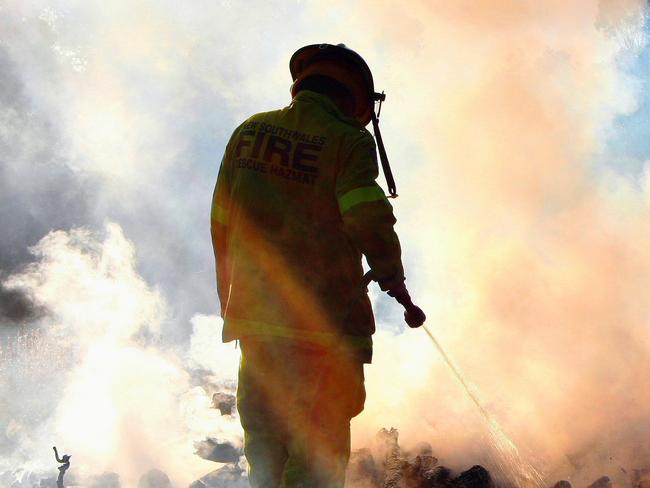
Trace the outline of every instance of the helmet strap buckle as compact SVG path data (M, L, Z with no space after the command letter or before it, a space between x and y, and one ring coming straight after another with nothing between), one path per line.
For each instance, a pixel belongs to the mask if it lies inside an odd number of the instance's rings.
M381 94L377 92L373 93L373 101L377 102L378 100L379 104L376 116L379 118L383 101L385 101L386 97L385 92L382 90Z

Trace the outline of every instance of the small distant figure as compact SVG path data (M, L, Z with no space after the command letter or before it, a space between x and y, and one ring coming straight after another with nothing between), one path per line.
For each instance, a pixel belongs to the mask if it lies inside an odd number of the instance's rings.
M63 480L65 473L70 466L70 461L71 455L63 455L61 459L55 446L53 448L55 456L57 462L63 464L58 468L59 474L57 480L57 488L64 488Z

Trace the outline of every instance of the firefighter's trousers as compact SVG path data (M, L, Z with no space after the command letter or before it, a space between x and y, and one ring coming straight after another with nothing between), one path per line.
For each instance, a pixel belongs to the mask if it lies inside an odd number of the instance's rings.
M362 362L354 356L333 350L284 339L243 339L241 343L242 351L237 398L238 409L245 436L245 453L249 466L249 478L252 488L343 488L345 471L350 454L350 420L364 409L365 393Z

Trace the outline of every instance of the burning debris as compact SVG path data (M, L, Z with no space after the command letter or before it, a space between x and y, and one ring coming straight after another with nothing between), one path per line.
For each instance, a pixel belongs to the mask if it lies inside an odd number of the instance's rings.
M553 488L572 488L572 486L570 482L566 480L560 480L553 485Z
M195 454L204 459L221 463L237 463L242 455L241 449L237 448L228 442L220 442L214 438L206 438L205 440L193 443L196 450Z
M438 459L433 456L431 446L425 443L420 444L411 452L404 451L399 445L398 441L399 433L395 428L388 429L381 429L377 435L375 450L361 449L352 453L347 474L347 483L350 488L490 488L494 486L489 473L486 469L480 466L475 466L456 477L452 476L451 470L442 466L438 465Z
M650 469L646 469L636 470L636 468L633 472L632 481L635 488L650 488Z
M166 473L155 468L150 470L141 476L138 483L138 488L173 488L170 480Z
M221 392L217 392L212 395L212 402L213 408L218 409L221 413L221 415L232 415L236 404L236 397L231 394Z
M612 488L612 483L609 477L608 476L604 476L598 479L586 488Z
M520 485L495 481L484 466L476 465L460 473L454 473L451 469L439 464L439 460L434 456L431 445L423 442L408 450L403 449L399 444L399 432L395 428L379 430L372 448L355 449L351 454L346 476L346 488L514 488ZM245 464L240 464L242 451L228 442L220 442L213 438L208 438L203 441L195 443L196 453L202 458L227 464L213 471L191 484L189 488L249 488L248 479L245 472ZM632 470L627 486L631 488L650 488L650 470ZM609 476L603 476L587 486L576 488L612 488L613 484ZM572 488L572 484L566 480L560 480L553 484L548 484L548 488Z
M228 465L211 472L191 484L189 488L250 488L247 477L244 474L244 470L237 465Z
M63 482L64 476L66 472L70 467L70 461L71 455L64 455L60 459L57 448L54 445L53 449L55 456L55 458L58 463L62 463L62 465L58 467L59 473L57 480L57 486L63 488Z
M346 488L514 488L521 485L506 482L502 484L498 481L494 480L486 468L476 465L456 475L448 468L440 465L429 444L422 442L409 451L402 449L398 443L399 433L395 428L379 430L373 449L365 448L352 451L346 477ZM629 475L629 483L616 484L606 475L589 484L577 488L611 488L615 486L623 486L633 488L650 488L650 469L633 469ZM554 488L572 488L572 484L566 480L561 480L547 486Z
M454 485L464 488L476 487L477 488L489 488L493 486L493 484L489 473L486 469L479 465L476 465L460 474L454 481Z

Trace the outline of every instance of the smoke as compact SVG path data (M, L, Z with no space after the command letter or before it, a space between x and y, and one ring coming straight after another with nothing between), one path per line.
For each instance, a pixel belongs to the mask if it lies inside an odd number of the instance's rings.
M624 482L623 471L648 464L649 389L648 348L650 269L647 163L639 162L641 171L631 175L618 171L619 160L605 149L617 117L635 112L642 85L627 70L646 43L643 2L497 2L412 2L407 12L384 5L367 9L368 26L381 25L389 30L366 28L366 47L381 46L391 72L375 74L377 80L386 80L402 110L400 115L384 109L384 139L402 155L418 157L407 161L393 158L403 191L396 204L412 293L429 313L429 325L476 388L484 402L550 482L565 476L580 483L605 473ZM357 437L363 445L377 424L397 426L413 443L425 437L443 462L458 466L483 458L493 467L487 442L477 435L487 430L422 333L410 330L398 338L378 337L376 364L368 369L369 407L357 424Z
M178 485L207 472L212 464L193 455L193 443L209 437L239 443L238 421L220 417L205 392L221 386L233 390L238 352L230 345L221 346L207 214L220 157L231 130L251 113L280 107L288 103L288 58L295 48L313 42L344 42L361 52L372 68L377 87L388 93L380 122L402 196L394 202L412 295L428 313L430 327L523 453L552 480L567 476L578 484L606 473L620 483L623 471L648 464L648 338L650 170L646 161L615 152L609 142L621 135L616 121L639 110L644 86L633 72L636 55L647 46L644 3L636 0L413 2L399 9L386 3L337 4L256 2L243 8L228 2L36 2L6 1L0 7L0 298L2 397L11 399L0 410L0 454L6 466L40 469L51 465L51 443L73 454L73 468L88 476L114 470L128 487L147 469L159 467ZM421 331L401 331L399 308L373 290L379 322L374 363L366 368L368 396L366 410L354 423L354 445L366 446L379 427L399 427L403 443L429 441L441 463L462 469L480 461L493 466L483 423Z
M273 107L288 101L288 80L275 64L294 43L281 34L284 26L267 20L288 13L292 7L261 3L247 14L248 22L259 26L254 35L232 28L240 18L239 9L206 1L181 6L171 2L69 2L68 1L3 2L0 6L0 205L1 352L0 469L52 469L52 443L73 455L72 476L90 477L115 470L125 486L133 486L145 469L158 466L169 474L175 484L185 485L216 466L194 455L194 443L209 437L241 445L241 433L236 417L220 417L207 393L222 388L233 390L239 351L220 343L220 322L211 314L218 310L208 218L211 195L225 141L236 124L254 110ZM277 52L252 48L264 45L266 39L274 39ZM249 74L254 71L266 80L262 88Z
M3 372L0 390L6 402L2 411L3 423L9 427L1 439L5 454L4 467L24 466L29 469L41 469L52 464L51 443L56 442L61 450L72 454L77 476L87 477L107 471L117 472L125 486L134 486L141 475L152 468L162 467L177 484L185 486L211 469L210 463L193 454L193 443L208 434L241 445L239 429L235 419L222 417L211 405L211 399L203 388L191 386L189 370L195 365L204 366L199 355L184 357L160 342L160 327L167 314L167 304L158 291L146 284L136 271L134 249L117 224L108 224L101 237L83 228L51 232L31 250L37 261L7 280L7 284L27 290L48 308L48 312L35 331L3 352L0 363ZM237 365L235 352L213 340L212 351L231 375ZM195 340L208 341L204 329L216 330L220 327L215 318L197 316L194 320Z
M52 229L66 229L81 225L98 230L106 219L118 222L137 245L140 271L148 281L156 283L175 301L171 312L180 323L187 322L195 312L214 313L216 296L209 233L208 207L225 141L236 125L252 111L285 103L288 97L286 74L277 72L275 63L293 45L265 28L258 29L256 35L277 39L277 54L252 48L262 40L231 29L241 14L233 7L206 2L183 5L145 2L82 2L38 0L33 2L4 1L0 18L0 137L1 211L5 231L0 238L0 268L10 273L30 259L26 250ZM261 4L247 14L249 22L258 25L290 8ZM180 343L188 340L187 328L177 327L176 320L163 324L164 333ZM247 74L268 72L262 89ZM238 54L248 46L246 57Z

